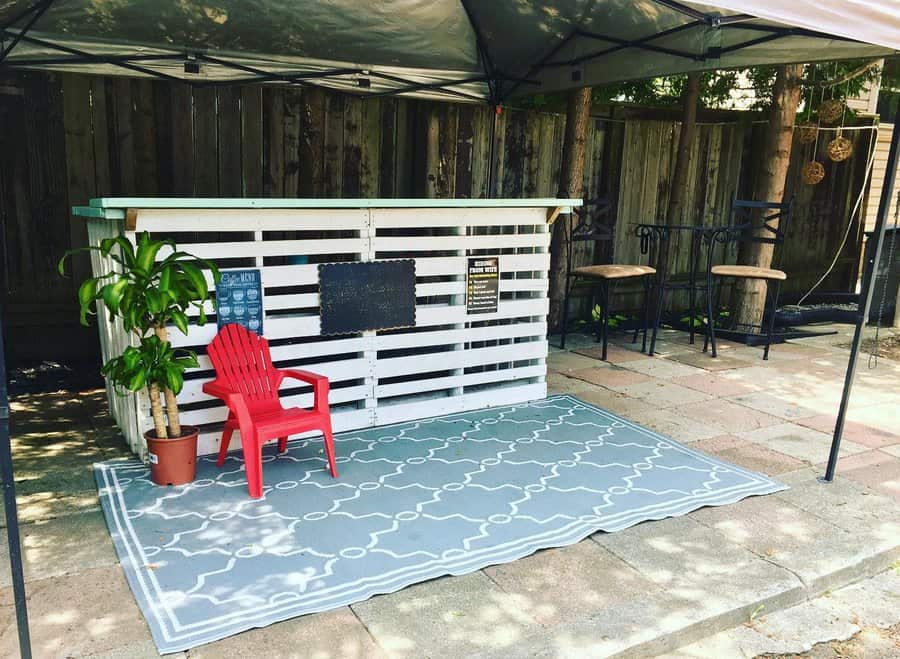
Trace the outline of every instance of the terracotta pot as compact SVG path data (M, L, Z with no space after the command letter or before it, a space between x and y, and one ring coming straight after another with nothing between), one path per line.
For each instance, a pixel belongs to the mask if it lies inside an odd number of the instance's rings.
M181 485L192 482L195 478L197 450L198 428L191 426L182 426L182 435L176 438L158 439L154 429L143 433L148 446L151 475L152 481L158 485Z

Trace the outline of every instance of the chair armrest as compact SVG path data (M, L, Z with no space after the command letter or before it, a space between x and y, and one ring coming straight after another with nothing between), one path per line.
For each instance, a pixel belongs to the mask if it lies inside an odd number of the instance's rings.
M328 378L322 375L303 370L291 369L283 369L279 372L283 374L283 376L302 381L314 385L323 381L327 384Z
M328 377L303 370L289 369L284 369L279 371L283 377L299 380L307 383L313 385L314 395L314 404L315 410L319 412L328 413L328 404L329 382Z
M252 421L247 404L242 393L236 392L228 387L215 381L207 381L202 386L202 390L209 395L222 399L226 404L230 412L237 420L242 434L250 432L252 425Z
M225 400L231 395L235 393L229 388L215 381L208 381L202 384L202 390L206 393L212 396Z

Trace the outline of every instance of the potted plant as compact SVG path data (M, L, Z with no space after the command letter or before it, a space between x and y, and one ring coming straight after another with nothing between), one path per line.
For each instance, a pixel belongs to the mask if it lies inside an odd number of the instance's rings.
M206 266L212 273L214 283L219 281L219 269L212 263L178 250L172 240L154 240L144 231L134 244L122 236L102 240L100 245L71 250L60 260L59 269L63 275L65 259L77 251L94 250L116 262L120 271L86 279L80 286L78 293L81 324L88 325L88 316L96 314L96 304L102 303L109 312L109 319L120 318L125 330L137 336L137 344L127 347L122 354L112 358L103 365L101 372L116 389L137 392L147 388L154 427L143 434L147 443L152 481L161 485L180 485L194 480L198 428L181 425L176 397L183 387L184 370L198 366L196 354L188 350L174 350L169 341L167 326L173 325L186 335L188 331L188 310L195 308L197 325L205 325L207 318L203 305L210 299L208 285L202 269ZM158 260L158 256L167 249L172 252Z

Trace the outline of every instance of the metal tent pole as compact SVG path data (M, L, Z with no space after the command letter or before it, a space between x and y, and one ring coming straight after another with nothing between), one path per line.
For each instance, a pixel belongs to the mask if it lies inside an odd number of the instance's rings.
M819 479L823 482L831 482L834 478L846 415L855 374L857 359L862 339L863 330L868 319L884 238L886 222L891 203L898 166L898 144L900 144L900 127L895 122L879 204L875 228L872 237L875 241L874 249L867 250L870 256L865 261L856 322L844 386L825 475Z
M27 612L17 512L9 430L9 408L7 390L7 382L2 327L2 306L0 306L0 486L2 484L7 531L10 565L18 630L20 654L23 659L31 659L31 650L27 616Z

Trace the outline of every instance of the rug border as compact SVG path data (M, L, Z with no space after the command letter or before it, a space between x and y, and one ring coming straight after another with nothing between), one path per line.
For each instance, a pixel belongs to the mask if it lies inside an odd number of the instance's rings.
M514 410L560 401L566 401L623 424L633 430L669 444L674 448L710 464L725 466L745 477L749 482L725 491L720 490L701 500L695 496L654 513L639 513L639 519L628 519L603 527L576 520L552 531L553 538L542 538L540 534L519 539L514 546L488 556L464 557L442 561L450 563L444 567L434 566L424 570L425 576L409 574L414 568L405 570L403 574L386 579L384 574L374 578L379 582L359 587L359 595L349 595L345 589L313 604L293 601L278 612L249 612L245 618L218 626L229 631L209 633L207 627L199 631L178 632L178 620L166 609L157 593L156 602L148 594L159 589L158 585L148 588L136 563L142 549L138 537L128 538L125 533L136 534L129 524L122 524L118 518L124 513L119 501L122 491L116 472L123 469L146 468L143 462L135 460L113 460L94 464L95 477L100 493L101 507L121 565L133 594L146 619L155 644L162 654L181 651L249 630L304 615L321 612L363 601L376 595L393 593L411 585L448 575L457 576L470 573L489 566L508 563L530 555L540 550L572 545L597 532L616 532L644 521L654 521L683 515L703 507L727 505L751 496L760 496L786 490L788 486L760 473L739 466L701 452L570 394L558 394L536 400L429 417L340 433L337 438L351 438L359 433L379 429L390 429L492 411Z

